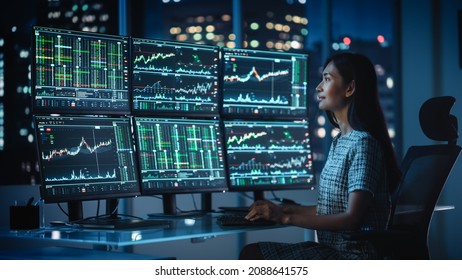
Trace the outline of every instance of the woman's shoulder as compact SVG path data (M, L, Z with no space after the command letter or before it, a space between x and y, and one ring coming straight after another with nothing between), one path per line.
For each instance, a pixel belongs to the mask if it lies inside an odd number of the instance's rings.
M369 132L365 131L353 130L348 135L348 137L345 137L345 141L346 139L349 144L347 145L360 146L366 145L369 146L377 146L380 144L379 143Z
M347 135L349 137L345 137L352 141L375 141L375 139L370 133L366 131L353 130Z

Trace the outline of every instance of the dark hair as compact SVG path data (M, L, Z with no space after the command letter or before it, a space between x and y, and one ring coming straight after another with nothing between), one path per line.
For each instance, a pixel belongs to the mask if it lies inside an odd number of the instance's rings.
M349 84L353 79L355 82L355 92L351 97L348 115L348 121L354 130L365 131L369 132L380 144L382 148L389 176L389 192L392 193L397 187L401 179L401 172L399 168L394 148L388 133L386 121L379 101L377 78L374 66L366 56L354 53L336 53L326 61L324 69L331 61L342 77L345 85ZM326 111L329 120L334 127L339 127L334 115L332 111Z

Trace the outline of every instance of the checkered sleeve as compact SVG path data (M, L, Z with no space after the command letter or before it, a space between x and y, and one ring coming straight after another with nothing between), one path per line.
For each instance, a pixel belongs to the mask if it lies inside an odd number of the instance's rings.
M382 185L377 181L382 178L381 173L383 168L384 168L382 152L379 143L372 137L369 135L358 139L357 142L352 151L350 161L350 168L348 174L348 192L352 192L358 190L365 190L371 192L374 196L377 191L374 187Z

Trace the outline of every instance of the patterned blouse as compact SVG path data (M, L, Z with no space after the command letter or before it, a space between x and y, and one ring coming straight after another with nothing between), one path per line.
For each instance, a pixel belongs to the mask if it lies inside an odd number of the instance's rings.
M345 212L348 206L348 197L351 192L360 190L370 192L373 197L373 202L369 208L360 229L385 229L389 220L390 210L390 203L387 185L388 178L382 152L379 143L367 132L353 131L343 136L339 134L333 139L327 160L320 176L317 215L335 214ZM262 254L265 259L285 259L290 260L299 259L374 259L378 257L374 249L369 243L362 241L355 241L343 240L341 232L325 231L317 231L319 242L307 241L297 243L263 242L258 243Z
M348 196L351 192L360 190L370 192L373 196L374 201L371 205L363 222L361 229L385 229L389 220L390 210L390 203L387 185L387 173L380 145L369 133L360 131L353 131L343 136L339 134L333 139L327 160L320 176L319 185L319 193L317 211L318 215L335 214L345 212L348 206ZM358 257L367 259L376 257L375 251L367 242L357 241L349 241L342 238L341 233L329 231L317 231L319 243L336 250L340 254L344 254L347 259L349 254L352 258Z

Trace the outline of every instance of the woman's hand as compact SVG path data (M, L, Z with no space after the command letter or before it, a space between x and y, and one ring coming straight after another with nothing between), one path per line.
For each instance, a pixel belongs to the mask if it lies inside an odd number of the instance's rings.
M284 216L284 214L281 207L269 201L265 200L259 200L252 204L245 218L252 221L262 219L276 222L277 223L281 223Z

